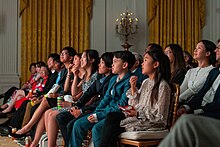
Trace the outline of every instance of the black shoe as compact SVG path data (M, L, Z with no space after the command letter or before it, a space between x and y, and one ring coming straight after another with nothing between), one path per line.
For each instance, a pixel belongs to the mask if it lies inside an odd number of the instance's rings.
M27 133L20 134L12 133L11 136L15 138L19 138L26 137Z
M10 127L6 126L2 126L1 128L0 126L0 136L8 136L10 133Z

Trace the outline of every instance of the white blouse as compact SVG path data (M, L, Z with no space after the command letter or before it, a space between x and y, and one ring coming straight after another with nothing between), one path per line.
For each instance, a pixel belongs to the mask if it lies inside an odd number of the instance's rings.
M158 93L158 101L154 100L153 105L151 105L151 101L150 98L154 84L154 81L153 81L148 78L144 80L139 90L135 92L134 96L131 95L131 89L128 90L126 94L129 99L128 104L132 106L137 110L139 114L139 118L135 117L128 117L125 119L121 121L121 127L125 127L126 131L135 131L142 130L159 129L163 128L164 129L167 123L170 101L171 94L171 90L168 83L166 81L162 80L160 83Z
M188 70L185 76L185 78L180 88L180 100L178 101L182 102L185 101L189 101L193 96L194 95L200 91L204 84L209 73L214 67L211 64L210 66L202 68L201 67L193 68Z

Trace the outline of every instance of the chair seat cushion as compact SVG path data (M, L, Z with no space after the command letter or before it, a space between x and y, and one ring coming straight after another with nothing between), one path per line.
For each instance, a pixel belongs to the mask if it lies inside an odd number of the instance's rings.
M163 130L157 131L139 131L125 132L121 133L119 137L120 138L135 140L153 139L161 139L165 137L169 132L169 130L167 129Z

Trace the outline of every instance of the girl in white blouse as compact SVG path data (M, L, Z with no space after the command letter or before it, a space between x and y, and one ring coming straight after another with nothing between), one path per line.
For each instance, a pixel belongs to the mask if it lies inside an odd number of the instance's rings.
M100 146L115 146L117 138L119 134L125 131L156 130L165 129L167 122L169 110L171 91L169 84L171 72L170 71L170 66L168 57L163 53L162 48L150 49L145 53L144 57L144 61L142 64L142 73L149 76L149 79L144 80L139 91L136 87L137 77L133 75L130 79L131 88L127 92L127 97L129 98L128 103L134 109L127 110L120 112L112 112L107 115L103 128L102 133L100 136L101 141Z
M216 49L216 45L212 42L207 40L201 40L197 45L194 51L194 53L193 57L198 63L198 67L194 68L188 70L186 74L183 82L180 88L180 97L179 101L182 103L184 103L190 100L194 95L200 91L209 73L214 67L215 63L216 63L215 54L214 50Z

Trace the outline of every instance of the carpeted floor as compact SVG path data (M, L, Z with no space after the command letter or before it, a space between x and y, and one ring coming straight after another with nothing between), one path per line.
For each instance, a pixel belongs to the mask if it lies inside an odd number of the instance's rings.
M19 145L14 142L11 138L7 137L1 137L0 135L0 147L19 147Z

